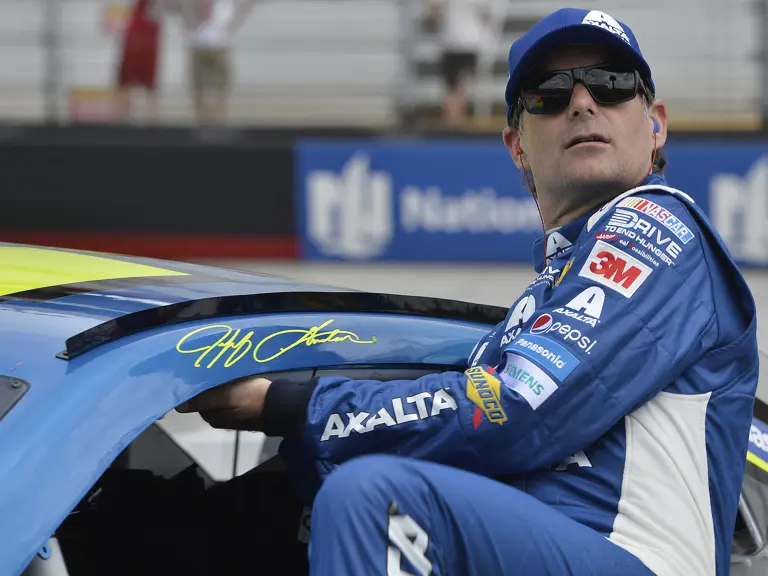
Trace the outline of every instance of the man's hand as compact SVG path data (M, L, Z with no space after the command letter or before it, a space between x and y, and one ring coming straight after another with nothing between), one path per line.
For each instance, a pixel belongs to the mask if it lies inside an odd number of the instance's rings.
M254 431L261 431L263 423L262 416L266 394L271 383L268 379L251 377L235 381L206 391L181 404L175 409L181 413L198 412L205 421L215 428Z

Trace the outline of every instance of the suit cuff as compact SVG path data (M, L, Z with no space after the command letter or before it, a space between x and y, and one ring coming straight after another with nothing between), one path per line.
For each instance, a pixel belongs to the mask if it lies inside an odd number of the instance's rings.
M263 431L265 435L296 439L301 437L306 419L309 401L317 384L317 379L313 379L308 382L300 383L277 379L273 381L268 389L262 414L263 422Z

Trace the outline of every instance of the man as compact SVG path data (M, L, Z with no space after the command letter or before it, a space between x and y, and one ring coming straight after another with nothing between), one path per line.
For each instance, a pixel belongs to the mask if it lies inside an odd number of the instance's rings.
M490 18L490 6L488 0L429 0L427 6L427 20L434 22L440 20L442 58L441 67L446 89L443 107L443 119L446 125L454 128L463 126L468 113L470 83L476 72L478 59L484 37L488 35L488 25Z
M196 118L200 124L223 124L226 120L227 102L232 81L231 46L234 35L257 0L183 0L180 4L182 18L187 32L190 49L191 71L191 79Z
M204 393L179 409L199 411L212 425L258 429L287 439L325 479L313 503L310 560L312 574L453 574L728 575L730 551L758 373L755 306L746 283L704 215L686 195L665 186L659 150L667 139L667 116L664 104L656 98L651 72L629 27L601 12L565 8L541 20L510 49L507 97L509 123L503 137L516 165L526 172L547 229L546 240L535 245L535 264L540 275L514 303L506 318L477 345L466 371L386 383L326 377L303 387L253 378ZM411 421L398 424L385 416L398 405Z

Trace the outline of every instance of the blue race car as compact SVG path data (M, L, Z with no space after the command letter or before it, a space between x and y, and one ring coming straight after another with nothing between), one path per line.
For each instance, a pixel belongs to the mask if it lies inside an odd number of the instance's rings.
M433 298L363 292L197 265L22 245L0 244L0 328L2 335L0 355L0 507L0 575L77 576L88 574L256 574L279 561L281 574L305 574L308 511L296 497L279 455L228 482L215 483L156 424L166 413L202 391L245 376L259 374L299 380L333 374L382 380L414 378L433 372L466 369L466 360L478 340L507 314L504 308ZM768 427L756 417L734 544L734 574L764 574L767 563L761 558L768 540Z

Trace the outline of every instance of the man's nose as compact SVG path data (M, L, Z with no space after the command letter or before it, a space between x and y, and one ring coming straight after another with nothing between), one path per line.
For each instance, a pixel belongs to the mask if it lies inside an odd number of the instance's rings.
M594 115L597 106L589 92L581 82L577 82L574 87L569 107L569 112L572 116L576 116L586 114Z

